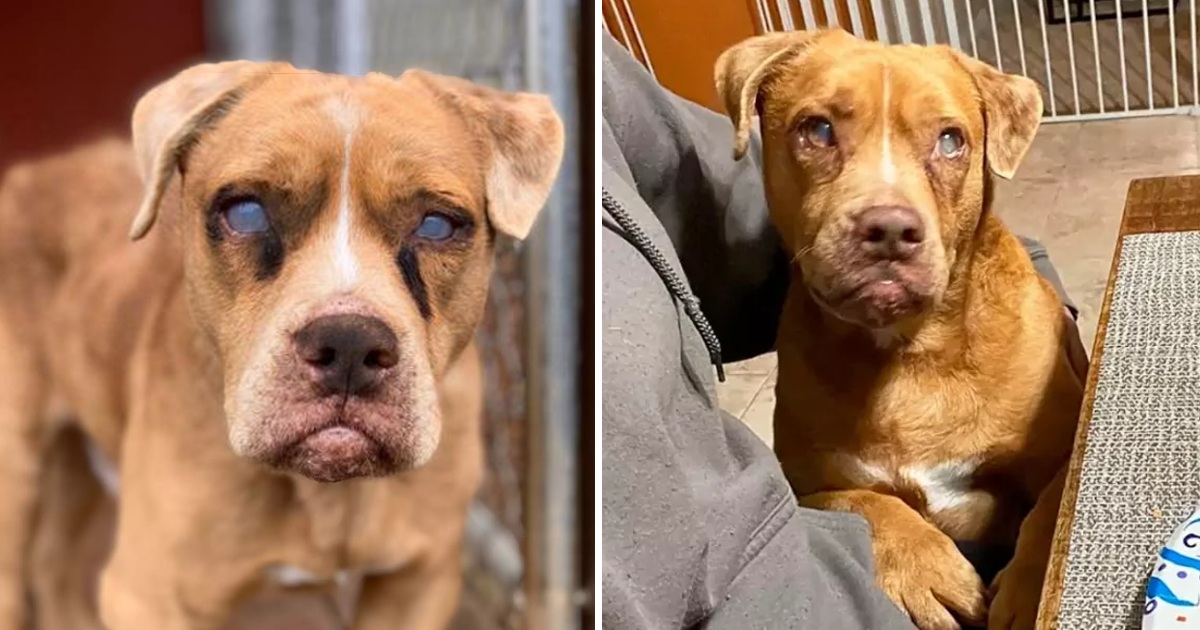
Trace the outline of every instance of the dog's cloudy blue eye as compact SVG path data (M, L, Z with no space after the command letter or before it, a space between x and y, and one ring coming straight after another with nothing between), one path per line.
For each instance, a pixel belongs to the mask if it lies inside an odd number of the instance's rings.
M450 219L443 215L435 213L432 213L425 216L415 231L415 235L420 238L435 241L442 241L451 237L454 232L454 226Z
M959 156L965 147L965 141L961 132L956 129L946 129L939 135L937 147L939 152L943 157L951 158Z
M251 199L237 201L224 210L225 221L232 231L242 234L256 234L265 232L270 229L269 219L265 208L260 202Z

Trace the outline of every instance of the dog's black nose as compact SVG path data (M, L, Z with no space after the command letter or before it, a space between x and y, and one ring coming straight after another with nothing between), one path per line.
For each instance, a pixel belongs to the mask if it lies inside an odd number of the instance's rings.
M363 394L378 386L386 370L398 362L398 344L395 334L384 322L376 318L359 315L331 315L315 319L302 328L295 336L296 351L300 359L309 366L314 383L328 393Z
M856 235L865 251L873 257L886 260L906 260L911 258L918 252L925 237L924 225L919 215L912 209L894 206L876 206L868 209L857 217Z

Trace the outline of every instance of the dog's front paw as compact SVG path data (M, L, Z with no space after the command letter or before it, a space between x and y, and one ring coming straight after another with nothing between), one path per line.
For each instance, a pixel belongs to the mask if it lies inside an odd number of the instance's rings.
M1031 630L1035 627L1045 571L1045 566L1025 563L1021 564L1014 562L997 574L990 591L991 601L988 619L988 630Z
M919 630L958 630L964 625L981 625L987 617L987 608L985 588L977 572L948 536L932 527L906 532L891 532L886 536L877 535L874 541L879 582L886 594L907 613Z

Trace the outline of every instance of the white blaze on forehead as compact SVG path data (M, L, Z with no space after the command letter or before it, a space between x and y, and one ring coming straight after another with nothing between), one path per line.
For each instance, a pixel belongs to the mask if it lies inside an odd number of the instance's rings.
M891 150L890 125L890 73L886 61L882 67L883 76L882 85L882 105L881 109L882 125L882 139L880 171L883 181L890 184L896 183L897 179L896 166L893 159Z
M350 287L358 282L358 264L351 245L352 198L350 182L351 154L355 132L358 126L358 110L343 98L330 99L327 105L328 111L344 137L342 163L340 175L338 216L333 239L333 250L332 254L335 271L338 279L343 286Z

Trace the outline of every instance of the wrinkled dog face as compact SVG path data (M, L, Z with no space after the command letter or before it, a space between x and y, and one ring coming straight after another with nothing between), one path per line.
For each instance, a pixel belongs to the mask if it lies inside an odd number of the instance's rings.
M972 240L984 201L986 168L1010 177L1037 128L1041 107L1037 87L1026 79L1007 76L944 47L886 46L856 39L840 30L827 32L771 35L752 39L726 52L718 62L718 85L741 132L755 110L762 118L764 172L772 216L814 300L836 317L870 329L882 329L919 317L942 299L961 249Z
M159 200L153 198L161 153L181 172L186 283L191 309L221 356L230 443L238 454L322 481L382 475L423 465L436 450L442 425L436 382L469 342L484 308L495 231L523 238L546 196L561 154L561 125L542 97L500 94L453 79L411 72L398 79L376 75L358 79L301 72L286 66L237 63L191 69L157 90L144 99L135 118L135 141L152 146L150 157L140 156L152 189L134 230L143 234ZM194 117L196 104L175 107L175 100L195 95L197 82L205 93L199 116L164 139L152 139L158 118L185 109ZM216 68L221 70L218 90L208 87Z

